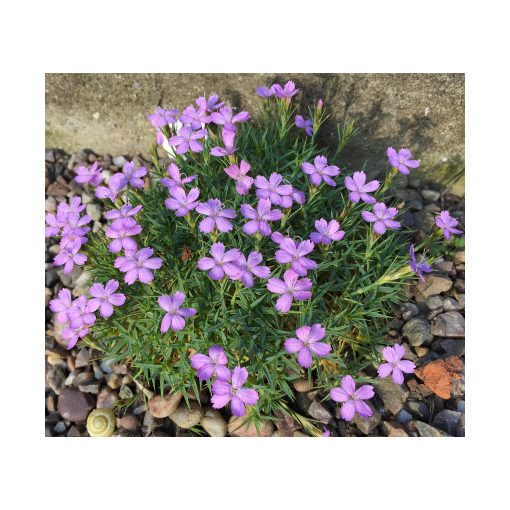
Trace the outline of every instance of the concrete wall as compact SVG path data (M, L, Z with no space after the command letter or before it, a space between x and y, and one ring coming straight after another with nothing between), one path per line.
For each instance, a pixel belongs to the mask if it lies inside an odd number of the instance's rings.
M385 150L387 146L408 146L418 158L422 159L424 170L436 169L441 162L448 161L446 174L456 172L464 163L464 74L291 74L285 75L263 74L47 74L46 79L46 147L60 147L69 152L90 148L99 153L122 154L146 153L148 145L153 139L153 130L144 117L157 105L180 108L187 106L199 95L217 92L221 98L230 104L255 113L261 101L255 93L255 86L292 79L303 92L297 99L303 106L321 96L333 118L326 127L322 141L327 144L331 143L336 122L341 122L346 115L358 119L359 134L352 140L343 155L345 165L353 171L367 161L367 169L373 174L385 165Z

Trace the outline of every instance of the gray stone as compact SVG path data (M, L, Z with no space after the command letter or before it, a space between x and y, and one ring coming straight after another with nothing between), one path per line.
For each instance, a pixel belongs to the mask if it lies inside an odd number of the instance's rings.
M45 375L46 385L54 391L58 395L60 395L64 388L65 384L65 375L61 367L48 365Z
M83 348L78 351L78 353L76 357L75 367L78 368L87 367L89 363L91 358L91 354L89 349L87 348Z
M461 310L461 307L458 301L451 297L447 296L444 300L443 307L445 311L457 311Z
M458 412L465 413L465 401L461 399L457 403L457 409L456 409Z
M293 381L292 380L292 384L294 388L297 392L305 392L305 393L311 390L312 386L309 382L307 378L300 378Z
M63 421L59 421L53 428L54 432L58 433L62 433L65 432L66 428L66 426L64 422Z
M199 403L195 401L189 401L189 408L184 401L177 408L169 417L177 426L186 429L193 427L199 424L203 416L203 412L201 407Z
M64 388L60 394L58 400L58 413L66 420L77 422L84 422L86 419L89 413L94 407L94 403L93 399L77 390L69 388Z
M413 303L407 303L401 306L402 317L405 321L409 320L411 317L416 316L419 314L419 309L417 305Z
M119 397L122 399L129 399L133 397L134 395L131 389L127 385L123 384L120 389L119 392Z
M430 416L430 407L423 402L417 401L408 401L406 404L407 409L415 416L423 420L428 420Z
M384 435L388 437L408 437L408 435L404 428L401 424L391 421L384 421L381 425L381 429Z
M454 256L454 260L455 264L465 264L465 252L464 250L462 251L457 251Z
M402 409L409 394L409 392L404 385L399 385L395 384L390 376L384 379L378 380L374 387L375 393L380 397L383 402L385 409L394 415L398 414Z
M426 299L431 296L440 294L447 291L451 288L453 284L450 278L446 276L438 274L430 273L425 275L425 282L419 281L416 286L417 291L421 293Z
M436 427L446 432L451 435L455 435L458 424L462 415L461 412L444 409L435 415L433 419L432 424Z
M454 434L458 437L465 437L465 416L463 413L456 428L456 434Z
M96 396L99 392L100 384L98 383L88 383L90 384L79 385L78 387L80 391L87 393L96 394Z
M204 413L204 415L201 420L200 424L208 434L212 437L222 437L226 436L227 430L227 424L225 420L219 411L211 408L207 408Z
M423 344L428 342L433 339L433 335L430 332L430 324L425 319L419 318L411 318L404 326L402 332L403 332L403 336L407 338L412 346L420 346Z
M231 416L228 422L227 429L229 435L233 437L271 437L275 431L275 427L272 421L266 420L263 421L258 424L258 429L253 421L248 422L248 416L246 415L242 417Z
M445 339L440 341L440 345L443 350L449 355L459 356L463 356L465 353L465 343L464 339Z
M182 394L179 392L178 392L164 396L158 395L151 398L148 402L148 412L156 418L163 418L167 417L174 412L177 408L182 398Z
M329 411L315 398L308 409L308 414L313 418L321 422L322 423L327 424L333 417Z
M448 434L423 422L419 421L413 421L415 422L410 422L417 430L420 437L443 437L448 436Z
M125 156L120 155L113 158L113 163L117 168L122 169L124 165L127 161L124 157Z
M403 409L397 414L396 419L396 421L401 424L407 423L413 419L412 415L404 409Z
M431 329L431 333L436 336L458 338L465 336L465 321L463 316L459 312L451 311L438 315L432 323Z
M78 373L74 379L73 384L76 387L90 383L94 380L94 377L92 372L88 371L83 371L85 372Z
M439 192L427 189L423 189L421 192L422 197L427 200L433 202L438 201L440 197L440 193Z
M428 307L432 310L438 309L443 307L443 302L444 300L442 296L436 295L437 296L432 296L428 298L426 302Z
M373 413L369 418L360 417L357 412L353 420L356 426L363 434L367 435L371 432L380 424L381 420L381 414L370 401L364 401L369 405Z
M119 399L117 392L107 387L103 387L98 394L96 408L113 408L114 405Z

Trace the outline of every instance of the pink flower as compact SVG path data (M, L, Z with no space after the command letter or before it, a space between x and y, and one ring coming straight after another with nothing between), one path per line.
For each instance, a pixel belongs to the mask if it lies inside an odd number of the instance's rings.
M220 280L227 274L228 277L233 278L237 278L240 276L241 270L237 264L242 254L238 249L232 249L226 252L225 251L225 246L221 243L214 243L210 250L211 257L204 257L199 260L197 265L200 270L208 270L210 278L213 280Z
M77 329L83 326L88 328L90 326L94 323L96 319L89 301L83 294L73 301L72 307L68 311L68 316L71 329Z
M154 277L152 271L160 268L163 262L161 258L153 257L152 259L153 252L152 248L147 247L135 252L127 252L125 256L118 256L114 263L114 267L125 273L124 281L131 286L137 279L142 283L146 284L153 280Z
M403 373L413 373L416 367L414 363L408 360L404 360L402 359L405 353L405 349L399 344L394 344L396 345L385 347L382 352L382 355L386 362L381 364L378 369L378 375L382 378L384 378L391 374L394 382L399 385L404 383L404 377Z
M71 272L75 264L80 266L84 264L87 260L87 256L78 252L82 244L80 240L76 240L71 243L65 246L61 246L61 250L54 259L54 264L58 266L60 265L64 265L64 273L67 274Z
M250 165L244 160L242 160L239 165L233 164L226 168L225 171L229 177L233 178L236 182L236 191L241 195L246 195L254 182L253 178L246 175L250 170Z
M211 112L211 118L214 123L220 125L232 125L236 123L249 121L251 115L245 111L240 112L234 116L231 107L224 106L219 109L219 112Z
M222 137L223 143L226 147L213 147L210 151L211 155L219 157L224 156L228 156L236 152L235 142L236 130L234 125L230 124L225 124L222 129Z
M354 379L349 375L345 375L341 381L341 387L338 387L331 389L330 394L331 399L337 402L343 403L341 410L341 415L344 420L349 421L353 419L356 412L362 417L366 418L372 416L372 409L363 401L370 399L374 396L373 385L364 385L356 390Z
M251 206L247 204L241 204L241 214L246 218L251 219L243 227L244 232L249 235L253 235L258 232L263 236L267 236L271 234L271 229L269 222L280 220L282 216L282 212L277 209L271 209L271 201L268 199L260 199L257 205L257 211Z
M98 186L104 179L101 173L102 167L101 168L96 160L89 168L83 166L79 166L75 171L76 176L74 180L78 183L83 184L89 184L93 186Z
M190 183L198 177L196 175L188 176L190 177L185 176L181 180L181 175L180 170L175 163L171 163L167 169L167 173L170 177L161 179L160 183L169 189L176 187L184 187L184 185Z
M332 220L328 223L326 220L321 218L320 220L315 221L316 232L313 232L309 235L312 242L317 244L319 243L327 245L331 244L332 241L337 241L343 239L345 232L340 229L340 225L337 220Z
M190 357L192 367L197 371L197 375L200 381L211 379L209 378L216 376L219 380L228 381L231 376L230 371L226 366L228 362L223 347L216 345L212 345L208 352L209 356L198 353Z
M204 233L211 233L216 228L223 233L232 230L233 226L229 219L235 218L238 214L232 209L224 209L220 200L216 199L211 199L204 203L199 203L196 207L195 211L208 217L200 222L199 226L199 230Z
M313 363L312 353L318 356L327 356L331 350L330 345L318 341L325 337L325 329L318 323L311 326L304 326L297 329L296 334L297 338L289 338L285 340L284 347L288 353L298 353L297 360L298 364L305 368L309 368Z
M332 187L336 186L336 182L331 178L338 175L340 171L338 167L333 165L327 165L327 158L319 155L314 158L314 165L308 162L302 163L301 167L304 173L310 176L310 181L314 186L318 186L323 181Z
M64 288L59 291L58 295L58 299L54 299L49 302L49 306L50 310L56 313L56 318L57 322L64 323L69 321L68 315L68 311L72 308L72 296L70 290Z
M293 299L300 300L305 300L310 299L312 294L310 290L312 283L310 279L306 278L299 278L299 275L291 269L288 269L284 274L283 281L277 278L270 278L267 284L267 288L271 293L281 294L276 303L275 308L282 313L287 313L290 309Z
M127 181L133 188L138 189L143 188L144 182L142 178L144 176L147 174L147 169L144 167L140 167L135 169L134 162L126 162L123 167L123 173L126 177Z
M197 140L204 138L207 134L207 129L201 129L194 131L188 126L184 126L178 131L178 135L174 136L169 139L169 145L177 147L176 153L181 155L187 153L191 148L191 151L197 153L202 151L203 147Z
M293 191L292 185L281 184L283 177L277 173L272 173L269 180L265 177L260 175L255 178L255 185L257 188L256 195L261 199L269 199L272 204L287 208L291 207L292 203L292 199L291 195Z
M387 151L387 155L389 164L394 168L397 168L400 173L405 174L409 174L411 169L418 168L420 165L420 160L411 160L412 156L411 152L406 148L401 148L398 153L394 148L388 146Z
M96 283L91 286L89 292L93 298L89 300L89 307L91 311L96 311L99 307L100 315L104 318L109 318L113 313L113 306L119 306L123 305L126 299L125 295L121 293L115 293L119 286L119 282L115 280L111 279L104 285Z
M388 208L383 202L379 202L373 205L373 213L368 211L362 211L361 215L364 221L374 223L373 227L373 231L381 235L385 233L387 229L396 229L400 227L400 222L391 219L398 214L397 208L393 207Z
M349 198L353 203L357 203L360 199L366 203L372 204L376 202L376 199L368 194L369 193L375 191L379 188L379 180L373 180L367 183L366 182L367 175L362 171L354 173L352 177L348 176L344 180L346 188L350 191Z
M313 270L317 267L317 263L305 256L313 251L315 244L307 240L299 243L299 244L287 236L279 244L280 249L276 251L275 256L276 261L280 264L291 264L291 268L300 276L305 276L309 270Z
M197 313L194 308L180 308L185 299L185 294L182 292L176 292L171 296L164 294L158 298L158 303L161 308L167 312L164 316L161 325L161 332L164 333L170 328L174 331L181 331L185 326L185 318L193 316Z
M108 187L102 186L97 187L95 193L96 197L102 199L108 198L114 203L119 193L127 186L128 180L126 176L122 173L117 173L112 176L109 181Z
M270 275L270 267L260 265L263 261L263 256L258 252L254 251L249 254L247 258L241 253L236 263L236 265L240 268L241 272L237 277L231 278L235 280L240 279L245 287L250 288L254 285L253 275L254 275L262 279L267 279Z
M197 188L192 188L187 195L182 187L175 186L169 189L170 196L172 197L165 200L165 205L169 210L174 210L177 217L185 216L199 204L198 199L201 191Z

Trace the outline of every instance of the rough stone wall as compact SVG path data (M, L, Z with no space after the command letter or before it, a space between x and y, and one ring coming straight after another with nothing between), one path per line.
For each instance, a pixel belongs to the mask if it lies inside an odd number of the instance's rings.
M46 147L58 147L71 152L87 147L100 153L123 154L145 153L154 136L152 129L145 117L158 104L182 109L200 95L216 92L228 103L256 114L261 101L255 93L255 87L267 83L282 82L292 78L303 92L298 98L302 113L307 114L306 105L320 97L324 98L325 104L332 116L326 127L322 142L332 144L335 123L342 122L345 116L358 119L359 134L350 142L343 155L343 164L350 170L359 169L365 162L367 171L374 174L386 167L385 150L387 146L408 146L422 161L424 170L429 169L431 175L441 166L440 180L455 172L464 164L464 74L458 74L177 74L171 74L46 74Z

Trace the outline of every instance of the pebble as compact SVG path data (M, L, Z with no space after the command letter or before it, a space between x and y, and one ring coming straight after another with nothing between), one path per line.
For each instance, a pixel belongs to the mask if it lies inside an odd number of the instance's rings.
M169 417L177 426L184 429L188 429L195 426L199 424L203 416L203 412L201 407L199 403L195 401L189 401L189 408L185 402L181 402L181 403L177 408Z
M396 419L396 421L401 424L407 423L407 422L412 420L413 418L411 414L404 409L403 409L397 414Z
M108 360L103 360L100 365L100 367L103 373L108 374L114 373L113 372L112 366L114 361L106 359Z
M120 155L113 158L113 163L117 168L122 169L124 165L127 161L124 156Z
M440 193L439 192L427 189L423 189L421 192L422 197L426 200L433 202L434 202L438 201L440 197Z
M426 299L431 296L440 294L447 291L451 288L453 284L452 280L448 277L440 274L428 273L430 274L425 275L425 282L419 281L416 287L417 291L421 293Z
M75 363L76 368L78 368L87 367L89 363L91 358L91 354L89 349L87 348L83 348L78 351L78 353L76 357L76 365Z
M465 264L465 251L463 250L464 251L459 251L455 252L454 259L454 263L457 264Z
M53 427L54 432L58 433L62 433L65 432L66 428L67 428L64 422L65 421L60 421Z
M429 322L422 318L411 318L404 326L402 332L403 332L403 336L407 338L412 346L420 346L423 344L428 342L434 338L430 331L430 326Z
M81 199L82 203L86 205L90 204L94 202L94 195L91 194L85 191L83 191L81 195Z
M58 279L58 275L56 270L54 269L50 269L45 272L45 286L49 288L51 288L57 283Z
M77 427L73 426L72 425L67 433L67 437L81 437L81 434Z
M177 408L182 398L182 394L179 392L166 396L162 396L158 395L151 398L148 402L148 411L153 417L158 418L163 418L167 417L174 412Z
M55 394L60 395L64 389L65 383L65 377L62 368L55 366L48 366L45 376L47 386L53 390Z
M364 401L369 405L373 412L372 416L367 418L363 418L356 414L353 420L356 426L363 434L367 435L371 432L380 424L381 420L381 414L370 401Z
M226 421L223 417L219 411L211 408L206 408L203 416L200 422L200 424L208 434L212 437L222 437L226 436L227 430L227 425Z
M297 392L305 393L308 392L312 389L312 386L306 378L300 378L293 381L292 384L294 388Z
M51 196L49 196L45 201L45 211L49 213L55 213L57 209L57 202L55 198Z
M465 413L465 402L464 400L460 400L457 402L457 406L456 410L462 413Z
M106 374L105 379L108 386L112 389L116 389L120 388L121 384L121 378L116 374L110 373L112 374Z
M404 428L401 424L391 421L384 421L381 426L381 429L384 435L388 437L408 437L408 435Z
M432 424L436 427L446 432L450 435L456 435L456 429L462 415L462 413L455 411L444 409L436 414L433 419Z
M450 399L452 395L453 381L458 381L463 378L458 372L463 369L463 362L457 356L449 356L448 358L435 360L422 367L416 368L415 375L424 382L425 386L443 399ZM458 391L461 392L462 388L458 387Z
M448 296L444 299L443 307L445 311L457 311L461 310L460 303L453 298Z
M75 378L74 377L73 385L76 387L81 385L85 385L92 382L94 379L93 373L89 371L85 371L77 374Z
M260 422L258 432L253 421L247 424L248 416L246 415L242 417L232 416L231 417L228 422L227 430L230 436L235 437L271 437L275 430L274 424L268 420L264 420Z
M449 435L444 432L433 427L421 421L414 421L410 422L410 426L416 428L417 431L420 437L443 437Z
M430 409L428 405L423 402L410 400L406 402L406 406L409 411L415 416L423 420L428 420L430 416Z
M119 391L119 397L122 399L129 399L133 397L134 395L131 389L126 384L122 384Z
M442 296L436 295L437 296L432 296L428 298L426 302L429 309L433 310L438 309L443 307L443 304L444 300Z
M406 321L410 319L410 318L418 315L419 313L419 309L417 305L413 303L409 302L411 303L407 303L401 307L402 318Z
M456 428L456 434L454 434L458 437L465 437L465 416L463 413Z
M430 351L430 349L426 347L415 347L415 351L417 356L420 358L426 356Z
M93 398L77 390L69 388L64 388L60 394L58 400L58 413L65 419L74 422L83 422L86 420L89 413L94 407L94 403Z
M98 394L96 408L112 408L115 402L117 402L119 399L117 392L107 387L103 387Z
M447 355L452 356L461 356L465 355L465 343L464 339L445 339L440 341L440 347L445 351Z
M126 375L128 372L128 368L127 364L113 364L112 367L113 373L117 374L118 375Z
M374 384L374 388L375 392L383 402L385 409L394 415L398 414L403 408L405 402L409 394L409 392L404 385L399 385L395 384L390 376L384 379L378 380L377 384Z
M57 412L57 408L56 399L54 395L51 394L47 396L46 401L46 407L48 411L48 412L53 413Z
M100 221L102 217L102 208L99 204L93 203L88 203L86 207L86 211L89 216L95 221Z
M463 337L465 336L465 318L458 312L454 311L450 311L437 316L432 323L431 329L431 333L436 336L456 338Z
M137 428L138 426L138 418L132 414L128 414L120 418L117 418L117 427L126 429L127 430L133 430Z
M327 424L333 417L331 413L315 398L310 405L308 409L308 414L313 418L317 420L322 423Z
M98 383L88 383L90 384L78 385L78 389L83 392L87 393L96 394L96 396L99 392L100 384Z

